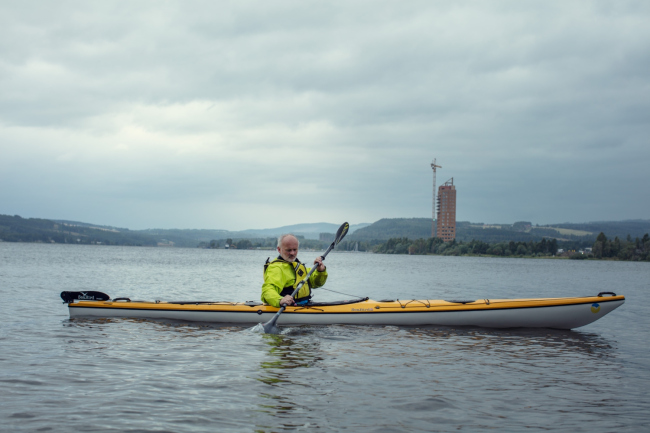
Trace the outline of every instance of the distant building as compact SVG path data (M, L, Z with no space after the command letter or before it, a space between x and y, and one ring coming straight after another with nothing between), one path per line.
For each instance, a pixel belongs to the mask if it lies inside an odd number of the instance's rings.
M456 231L456 190L453 184L453 177L438 188L437 207L437 237L441 238L444 242L449 242L455 239Z

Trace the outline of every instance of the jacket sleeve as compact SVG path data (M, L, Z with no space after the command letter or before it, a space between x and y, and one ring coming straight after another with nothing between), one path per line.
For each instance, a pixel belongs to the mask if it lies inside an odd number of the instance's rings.
M264 282L262 286L262 293L261 300L276 308L280 308L280 301L282 297L280 294L284 286L284 279L282 271L280 267L271 265L268 268L264 276Z
M316 288L321 287L325 284L328 275L326 269L324 272L320 272L316 269L309 280L311 288Z

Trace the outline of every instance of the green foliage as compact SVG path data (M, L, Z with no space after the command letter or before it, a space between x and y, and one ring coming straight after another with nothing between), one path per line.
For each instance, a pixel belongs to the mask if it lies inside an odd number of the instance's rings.
M531 226L530 222L524 221L492 227L461 221L457 222L456 240L447 244L438 238L431 238L431 220L427 218L381 219L348 235L336 248L340 251L372 251L391 254L491 255L509 257L556 256L559 247L572 252L589 247L593 248L592 255L582 254L579 260L588 257L623 260L650 260L650 220L638 220L618 222L600 222L581 224L554 224L555 227L592 232L589 236L564 235L549 227ZM0 215L0 240L8 242L26 242L115 245L155 246L164 238L178 247L220 248L227 243L238 249L258 248L275 249L277 242L275 237L252 237L249 233L218 230L151 229L138 231L71 221L56 221L34 218L24 219L19 216ZM301 250L324 250L330 244L329 237L323 235L321 240L307 239L303 236L299 236ZM612 239L608 239L605 233L611 233Z
M518 221L520 222L516 222L512 225L512 229L516 231L527 231L531 229L532 225L532 223L527 221Z
M553 227L584 231L592 234L580 236L573 234L564 234L549 226L534 226L528 221L520 221L513 224L500 224L493 226L486 226L481 223L472 223L465 221L456 221L456 240L467 242L478 240L492 244L512 241L517 242L538 242L545 238L550 243L549 239L557 239L563 242L573 242L573 246L577 248L584 248L593 244L596 234L602 231L624 239L628 232L633 237L642 235L650 230L650 220L634 220L617 222L600 222L580 224L554 224ZM348 236L349 241L363 241L375 244L383 243L392 238L426 239L430 237L432 221L428 218L397 218L393 219L382 219L364 228L359 229ZM516 250L509 248L512 254L516 254Z
M578 251L585 249L590 244L585 241L572 241L558 242L556 238L548 240L544 238L540 241L517 242L513 241L493 243L489 243L478 240L473 240L469 242L460 241L444 242L439 238L434 238L410 240L406 237L392 238L386 242L375 245L373 251L377 253L422 255L427 254L460 256L465 255L487 255L503 257L556 257L560 245L565 250L571 252L562 254L571 259L578 260L608 257L617 258L621 260L650 260L650 236L645 235L641 241L637 238L634 242L620 241L617 237L612 241L608 241L603 233L599 238L605 240L604 244L597 241L593 246L593 254Z
M95 227L88 225L79 225L69 222L57 222L49 220L31 218L27 219L17 216L0 215L0 239L9 242L30 242L53 243L84 244L119 245L140 246L153 246L157 245L158 240L154 237L125 229L118 229Z
M349 240L361 241L386 240L392 238L404 236L412 238L422 238L430 236L432 224L431 219L421 218L398 218L396 219L382 219L366 227L357 230L353 233L349 235Z
M650 232L650 220L628 220L626 221L611 221L580 223L573 223L553 224L553 227L563 228L586 231L594 233L608 233L610 237L614 237L625 238L628 234L632 237L639 237L646 233Z
M410 245L409 239L405 237L403 238L393 238L389 239L386 243L379 246L376 252L390 254L404 254L408 253L408 249Z
M239 249L252 249L253 247L253 243L248 239L242 239L236 243L236 248Z
M365 252L372 251L374 246L381 244L381 241L358 241L344 240L336 246L336 251L354 251ZM325 242L324 248L327 248L331 242Z
M594 257L599 258L603 258L616 259L630 261L650 261L650 237L647 232L641 240L637 237L634 241L629 234L623 242L617 236L612 240L608 239L602 231L594 243L592 249Z

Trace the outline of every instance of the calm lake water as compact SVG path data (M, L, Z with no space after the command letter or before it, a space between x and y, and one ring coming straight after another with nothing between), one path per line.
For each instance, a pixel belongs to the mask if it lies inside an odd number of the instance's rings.
M645 432L650 424L650 362L649 349L650 263L472 258L331 253L326 260L330 276L326 287L346 295L317 290L317 300L349 299L354 297L422 299L541 297L594 295L603 290L626 295L627 303L596 323L571 331L543 329L500 330L454 327L363 327L359 326L285 327L281 336L256 334L240 327L125 319L103 320L71 320L58 295L63 290L102 290L113 297L126 296L136 299L258 300L264 261L272 252L0 243L0 412L1 431L17 432L214 432L348 431L353 432L508 431ZM312 261L319 252L301 252L302 261Z

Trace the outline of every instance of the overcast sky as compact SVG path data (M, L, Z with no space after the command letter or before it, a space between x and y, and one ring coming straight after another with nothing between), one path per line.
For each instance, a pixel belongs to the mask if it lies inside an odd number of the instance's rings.
M0 214L72 220L131 228L203 228L235 230L314 222L357 223L400 217L432 217L432 158L438 158L437 185L453 177L457 190L457 221L508 223L524 220L538 224L650 218L650 1L321 1L236 1L126 1L122 2L0 1Z

